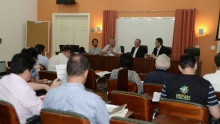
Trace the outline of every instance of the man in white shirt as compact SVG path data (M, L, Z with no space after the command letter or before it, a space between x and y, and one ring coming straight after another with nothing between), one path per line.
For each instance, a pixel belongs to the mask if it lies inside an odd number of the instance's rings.
M89 50L89 54L93 54L96 55L101 53L101 48L98 47L98 39L94 38L92 41L92 45L95 46Z
M41 64L46 67L47 70L48 58L44 56L46 54L44 52L45 46L41 44L38 44L34 47L37 49L38 53L37 59L38 58L37 62L40 64Z
M66 45L62 47L61 52L60 54L59 52L59 54L52 57L50 59L48 63L48 71L55 71L56 73L56 65L67 64L67 62L70 57L74 52L73 48L69 45Z
M109 44L105 46L101 52L101 54L105 54L109 56L116 56L121 54L121 50L120 47L115 44L115 40L112 38L109 39Z
M217 67L217 69L215 73L208 74L204 75L204 77L203 78L209 81L213 86L215 90L216 91L220 92L220 53L219 53L217 54L216 54L214 59L216 67Z
M147 52L146 48L140 46L141 42L141 40L140 39L136 39L134 43L134 46L131 51L131 54L133 58L137 57L144 58L145 54L147 54Z
M29 118L33 116L34 115L39 115L40 111L42 107L42 101L36 96L36 92L32 89L32 87L26 82L30 80L32 72L33 66L35 64L35 60L31 57L25 54L21 53L20 54L16 54L12 59L11 64L11 74L9 75L4 76L0 81L0 99L8 102L12 104L14 107L18 116L19 120L21 124L25 124L27 118ZM50 88L53 88L59 85L59 81L58 83L56 78L56 81L51 84Z

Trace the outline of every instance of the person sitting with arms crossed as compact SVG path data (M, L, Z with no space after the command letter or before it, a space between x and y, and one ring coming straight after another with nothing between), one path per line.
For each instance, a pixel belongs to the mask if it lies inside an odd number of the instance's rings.
M164 85L162 90L161 99L166 99L164 98L171 99L176 99L188 101L198 103L207 106L211 115L216 119L220 119L220 110L218 101L213 87L210 82L202 78L195 75L195 73L197 68L197 64L195 60L195 57L191 55L182 55L180 58L178 67L182 74L174 77L168 80L167 81Z
M0 99L8 102L12 104L13 105L18 116L19 120L21 124L25 124L26 123L26 119L31 117L36 114L39 115L42 107L42 101L36 95L35 91L28 85L27 81L29 81L31 77L32 72L35 62L32 57L22 53L21 53L14 55L11 61L11 74L4 76L0 81ZM55 79L51 85L50 88L51 89L60 85L60 82L56 81L59 79Z
M121 48L115 44L115 40L112 38L109 39L110 44L106 45L101 52L101 54L106 54L108 56L116 56L121 54Z
M93 93L85 90L84 84L85 84L88 73L89 65L89 63L86 57L81 54L75 54L77 55L73 55L68 61L67 66L66 72L67 71L68 78L67 82L63 82L61 86L49 91L46 95L44 99L44 101L43 108L58 109L56 110L70 111L78 113L87 117L89 120L91 124L109 124L109 115L107 111L105 103L100 97Z
M120 69L125 68L125 67L129 69L132 65L133 63L133 59L131 55L127 53L123 54L120 57L120 66L122 66L118 69L116 69L112 70L110 77L110 79L117 79L118 77L118 73ZM130 81L136 83L138 88L138 93L143 93L143 83L142 85L141 80L140 78L136 72L137 71L129 70L128 71L128 81Z
M134 45L136 46L132 47L131 54L133 57L134 59L136 57L143 58L146 56L144 55L148 53L147 52L146 48L145 48L141 46L140 47L141 41L140 39L136 39L134 43Z
M89 55L90 54L98 55L101 54L101 48L98 47L98 39L94 38L92 41L93 49L92 47L89 51Z

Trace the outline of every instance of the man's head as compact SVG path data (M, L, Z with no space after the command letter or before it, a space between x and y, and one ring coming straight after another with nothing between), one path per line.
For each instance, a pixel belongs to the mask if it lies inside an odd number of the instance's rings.
M179 62L179 66L178 66L180 71L184 74L195 74L195 72L197 68L197 64L195 60L195 57L193 55L189 55L185 54L187 55L182 55L180 58Z
M28 55L23 53L19 53L19 54L14 55L11 61L11 65L10 70L11 68L11 73L17 74L17 75L21 76L24 80L29 81L31 77L31 72L35 63L35 60L31 57Z
M124 55L123 53L120 57L120 65L121 67L125 67L130 68L132 66L133 62L133 58L130 54L126 53Z
M36 57L38 57L38 53L36 49L32 47L28 48L23 48L21 52L22 53L26 54L31 57L32 57L36 62L38 58Z
M135 48L136 47L139 47L141 43L141 40L140 39L136 39L134 43Z
M155 46L159 48L162 44L163 46L163 42L162 38L157 38L155 42Z
M157 57L155 63L156 61L155 65L157 69L165 69L166 70L170 68L170 59L166 54L162 54Z
M74 50L73 49L70 45L66 45L61 48L61 53L62 53L68 58L70 58L73 53L74 55Z
M71 57L68 61L67 64L67 73L69 78L79 78L81 82L77 82L79 83L83 83L84 84L86 80L88 73L89 66L89 62L87 58L81 54L76 54L72 56Z
M109 41L111 47L114 47L115 45L115 40L112 38L110 38Z
M98 39L94 38L92 41L92 45L95 47L99 46L98 45Z
M220 52L217 54L216 54L214 59L216 67L218 68L216 69L220 69Z
M41 44L37 44L35 47L38 52L38 54L42 54L43 56L44 52L45 46Z

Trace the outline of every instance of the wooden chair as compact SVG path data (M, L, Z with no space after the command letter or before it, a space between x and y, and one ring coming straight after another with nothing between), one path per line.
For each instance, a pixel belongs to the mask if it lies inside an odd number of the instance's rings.
M163 85L162 84L150 83L145 83L144 86L144 93L148 93L153 94L155 92L161 92L162 90Z
M19 124L19 120L16 112L13 106L13 105L8 102L1 100L0 101L0 124Z
M52 71L41 70L37 73L39 73L39 78L42 79L47 79L52 81L57 78L57 73Z
M188 120L188 122L201 123L208 124L209 117L208 110L206 106L200 104L187 101L170 99L161 99L159 103L159 114L153 121L153 122L158 123L162 122L165 124L169 124L170 122L177 123L186 123L186 120ZM176 120L176 122L173 121ZM163 116L158 116L161 115Z
M140 120L128 118L118 117L112 117L110 121L110 124L153 124L155 123Z
M145 81L144 80L147 74L145 73L139 73L138 76L140 77L141 81Z
M41 119L42 124L90 124L89 120L84 116L74 112L70 112L57 110L51 109L42 109L40 113Z
M117 86L117 90L124 91L128 91L128 69L126 68L122 68L124 69L120 69L118 72Z
M120 105L127 104L127 108L134 113L133 116L134 119L142 120L147 121L151 121L152 116L153 112L156 107L151 104L151 99L146 96L136 93L131 92L119 91L114 90L114 91L111 92L111 101L113 105Z

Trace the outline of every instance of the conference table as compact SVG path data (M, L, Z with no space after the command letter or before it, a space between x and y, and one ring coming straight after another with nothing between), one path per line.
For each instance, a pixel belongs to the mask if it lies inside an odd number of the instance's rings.
M90 68L91 68L94 70L113 71L111 70L116 69L120 67L120 60L119 56L110 56L94 55L84 54L87 58L88 59L90 64ZM130 68L138 73L148 73L153 71L156 69L155 66L155 59L151 58L134 58L133 61L133 66ZM171 60L171 67L167 70L170 72L175 74L179 74L181 73L178 68L179 63L180 62ZM198 65L196 73L196 75L201 76L201 68L202 62L200 61L197 62Z

